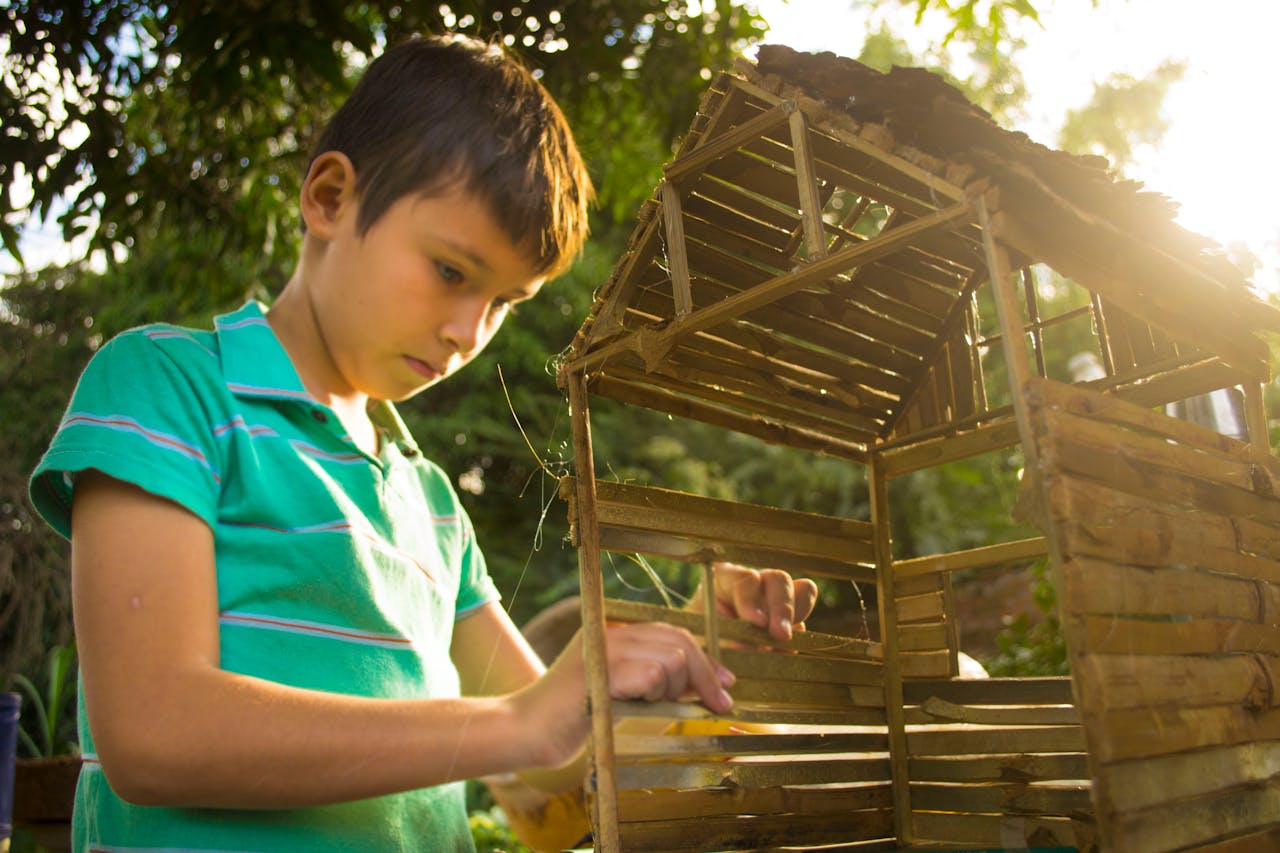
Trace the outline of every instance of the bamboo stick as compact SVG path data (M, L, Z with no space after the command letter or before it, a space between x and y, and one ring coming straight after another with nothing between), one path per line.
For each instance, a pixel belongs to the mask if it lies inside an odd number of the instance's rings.
M720 634L725 639L744 643L761 648L773 648L790 652L805 653L854 661L880 661L883 655L881 643L812 631L796 631L788 641L777 640L767 630L739 619L720 619ZM607 619L623 622L665 622L697 633L704 625L699 615L688 611L615 599L605 599L605 611Z
M665 179L678 183L692 176L696 176L705 171L717 160L734 151L769 128L786 124L791 116L798 108L794 101L782 101L767 111L743 123L723 134L705 137L698 147L678 157L663 167Z
M666 238L666 251L671 270L673 294L676 308L676 316L681 317L690 314L692 302L689 263L685 240L680 194L678 189L668 180L663 180L660 185L664 227Z
M662 851L666 853L704 853L708 851L777 849L799 845L824 847L837 842L882 839L890 832L888 815L881 811L864 811L800 822L793 816L734 816L722 818L703 818L697 822L695 831L686 823L645 822L628 823L623 829L628 851ZM844 848L861 853L889 853L896 848L887 843Z
M1081 780L1089 778L1088 766L1082 753L1016 753L968 757L961 759L946 756L932 757L912 757L910 764L912 779L925 782L997 782L1018 779L1041 781L1052 780ZM928 837L922 829L920 837Z
M944 812L1000 814L1012 816L1027 815L1069 815L1073 813L1086 813L1092 810L1089 785L1085 784L1048 786L1034 786L1004 783L969 786L916 784L913 789L913 801L920 810Z
M789 651L783 652L745 648L725 647L721 652L723 663L741 678L801 681L811 683L831 683L843 686L881 686L883 682L883 664L878 660L851 660Z
M712 562L708 561L701 564L703 593L704 647L708 656L717 666L721 663L719 628L719 621L717 613L715 577L715 568Z
M904 437L901 444L897 440L880 445L878 453L887 476L896 477L1016 445L1020 442L1017 423L1009 418L1013 411L1006 407L999 410L983 413L990 421L984 423L978 416L965 423L953 422L948 429L966 429L970 431L954 435L917 433ZM944 428L937 433L945 433L948 428Z
M926 652L944 648L947 641L947 627L940 622L900 625L899 634L899 648L901 653L916 652Z
M909 756L904 717L902 657L899 650L898 622L895 595L887 481L878 458L873 457L868 473L871 492L871 518L875 534L879 620L885 663L884 700L889 739L891 772L894 789L894 829L898 842L906 847L912 844L915 836L912 819L908 765Z
M977 725L1022 726L1080 726L1080 716L1071 706L980 706L962 705L931 697L919 706L909 711L907 718L909 724L922 724L950 722Z
M577 528L583 627L584 653L588 678L587 693L592 726L591 761L594 772L586 784L593 793L592 802L594 813L593 827L597 842L605 853L620 853L612 718L604 628L605 624L604 603L596 511L594 467L585 376L581 373L571 374L568 388L572 419L575 469L583 475L576 478L577 508Z
M1165 621L1099 615L1084 617L1083 634L1088 649L1099 654L1131 654L1140 655L1163 654L1206 655L1247 652L1266 652L1280 647L1280 626L1228 618L1197 619L1190 621L1180 618Z
M583 338L574 341L573 352L578 353L590 351L600 340L609 340L625 330L619 316L625 309L627 301L635 290L638 271L650 262L660 243L660 221L655 215L637 227L637 234L633 235L633 243L604 289L593 310L594 317L589 318L590 326ZM560 381L562 385L567 383L567 376L574 370L566 364L560 369Z
M947 701L960 704L995 705L1068 705L1072 703L1071 679L1066 677L1028 677L1024 678L1002 678L909 682L904 685L904 695L906 703L920 705L935 697Z
M800 208L805 246L810 260L825 257L826 251L823 218L823 209L810 139L808 122L803 112L798 110L789 115L790 131L801 207Z
M1117 811L1113 816L1110 835L1117 848L1136 853L1150 853L1178 849L1190 849L1220 841L1227 841L1245 831L1274 826L1280 819L1280 787L1270 784L1262 786L1251 786L1135 813Z
M894 562L893 570L899 579L939 572L949 572L979 568L992 568L1014 563L1028 562L1047 554L1048 546L1044 537L1030 538L944 554L933 555Z
M942 728L908 733L908 747L913 757L936 756L956 757L967 755L987 756L995 754L1034 754L1083 753L1086 747L1083 729L1078 725L1022 727L998 726L984 729L980 728L948 726Z
M1107 655L1085 654L1074 671L1081 685L1081 710L1087 714L1126 708L1175 708L1186 709L1234 704L1253 710L1269 710L1280 707L1280 699L1273 686L1280 682L1280 657L1260 654L1241 654L1210 658L1169 655Z
M1280 621L1280 585L1178 567L1150 569L1118 564L1114 561L1073 554L1069 566L1070 571L1075 572L1086 582L1085 586L1060 593L1068 607L1080 614L1107 614L1154 617L1165 615L1185 618L1236 619L1264 624ZM1097 589L1095 579L1108 581Z
M1099 346L1099 351L1105 374L1112 377L1117 371L1116 365L1112 355L1108 325L1102 309L1101 297L1096 293L1090 292L1090 306Z
M1083 714L1086 728L1090 735L1090 751L1094 760L1104 766L1116 762L1222 746L1280 739L1280 709L1256 710L1237 705L1218 705L1206 707L1150 707L1108 710L1103 719L1097 714Z
M1256 382L1246 382L1243 386L1245 402L1244 407L1252 460L1265 465L1272 457L1262 386Z
M1280 775L1280 741L1271 740L1181 752L1142 760L1116 763L1107 767L1111 805L1119 812L1133 812L1194 797L1199 797L1246 786L1265 786Z
M636 702L614 702L612 711L614 718L654 718L664 720L727 720L741 723L824 726L885 726L886 709L882 707L850 707L839 709L772 708L767 706L751 707L742 704L737 704L727 716L716 717L700 705L688 703Z
M630 735L619 734L615 739L619 762L630 763L668 759L709 759L728 756L769 756L819 754L883 753L887 751L887 740L882 732L861 732L857 733L783 734L737 734L712 736Z
M1047 370L1042 332L1045 327L1041 320L1037 296L1032 275L1029 268L1023 267L1019 273L1023 285L1024 301L1028 317L1028 326L1031 342L1031 347L1035 360L1037 374L1042 377L1047 377ZM1079 309L1084 312L1090 309Z
M1079 836L1089 828L1076 818L1060 817L1013 816L921 812L916 819L921 831L921 837L944 847L933 849L950 849L957 847L964 849L1023 849L1033 846L1063 846L1080 849L1094 849Z
M950 677L952 669L950 661L950 654L942 646L921 652L910 652L904 651L900 656L900 671L905 679ZM941 623L937 623L939 627L943 628L945 638L945 626ZM911 626L904 626L902 630L906 632Z
M891 803L891 789L887 783L883 785L862 784L849 786L817 788L787 787L753 788L706 788L674 792L641 790L621 792L620 799L630 820L641 821L696 819L708 815L791 815L793 820L797 814L818 816L876 809L887 813Z
M619 790L652 789L678 789L735 786L750 788L884 781L888 775L888 762L883 756L838 758L828 756L818 759L802 759L791 757L784 761L769 757L763 758L743 757L730 762L720 760L643 763L626 765L618 768Z
M1025 445L1031 434L1029 415L1021 393L1031 375L1021 317L1013 291L1007 251L997 243L997 236L992 230L992 220L984 197L979 196L976 203L979 221L983 228L988 269L996 296L995 302L1004 344L1004 351L1011 384L1014 390L1014 412ZM1028 470L1035 470L1039 466L1028 464ZM1034 455L1033 450L1024 447L1024 451Z

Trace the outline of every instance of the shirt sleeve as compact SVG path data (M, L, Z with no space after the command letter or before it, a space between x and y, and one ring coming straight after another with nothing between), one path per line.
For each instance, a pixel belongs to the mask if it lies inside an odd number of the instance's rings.
M193 363L185 364L151 338L146 328L124 333L107 344L91 360L79 380L67 410L50 445L31 477L30 494L34 506L46 521L63 536L70 537L71 504L76 474L92 468L183 506L213 527L222 480L208 403L199 392L198 374L205 368L216 373L217 355L191 338L183 342Z
M471 521L460 505L458 511L462 520L465 538L461 555L460 582L458 597L455 612L455 619L466 617L469 612L490 602L500 600L500 594L488 571L483 554L476 541L475 533Z

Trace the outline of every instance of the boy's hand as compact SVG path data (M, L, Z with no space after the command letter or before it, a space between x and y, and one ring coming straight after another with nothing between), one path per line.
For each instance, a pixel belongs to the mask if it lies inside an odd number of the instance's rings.
M685 629L662 623L609 624L606 628L606 655L611 698L623 700L676 701L694 697L714 713L729 713L733 701L725 690L735 681L731 672L708 657L697 638ZM520 717L537 733L543 752L531 764L554 767L576 755L589 734L590 722L586 712L586 671L580 630L539 680L513 695Z
M817 600L817 585L810 579L793 579L789 573L775 569L756 570L725 562L713 563L716 607L719 615L742 620L767 629L772 636L779 640L790 640L794 630L804 630L804 622L812 612ZM704 588L700 584L690 602L689 609L700 609L703 605Z

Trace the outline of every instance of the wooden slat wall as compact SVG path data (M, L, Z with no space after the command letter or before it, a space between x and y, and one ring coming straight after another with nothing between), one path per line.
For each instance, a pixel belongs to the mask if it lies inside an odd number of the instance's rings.
M1084 734L1072 700L1069 678L1042 678L1038 679L916 680L905 683L912 818L916 843L1007 849L1059 845L1089 849L1094 833Z
M952 598L949 577L946 573L939 572L908 577L899 577L894 587L899 634L900 666L904 678L941 678L955 674L956 649L954 645L955 633L949 629L953 616Z
M596 493L600 546L603 550L661 556L696 564L724 559L752 566L784 569L807 575L858 581L873 581L874 548L869 522L713 499L676 491L597 480ZM575 477L562 478L559 495L569 503L569 518L577 518Z
M811 632L798 632L790 642L779 642L749 623L720 619L717 626L720 659L738 676L732 692L736 706L727 717L713 718L698 704L613 702L612 715L619 723L615 743L619 837L625 851L664 851L753 850L773 846L800 848L841 843L857 850L887 849L893 837L892 796L885 718L882 657L879 644ZM664 621L687 629L707 642L702 614L619 601L606 602L606 616L612 621Z
M1196 426L1095 393L1050 382L1033 381L1026 391L1042 467L1050 538L1060 556L1059 597L1076 689L1091 755L1099 821L1110 848L1130 852L1209 849L1233 837L1267 829L1280 817L1280 628L1280 461L1251 456L1249 446Z

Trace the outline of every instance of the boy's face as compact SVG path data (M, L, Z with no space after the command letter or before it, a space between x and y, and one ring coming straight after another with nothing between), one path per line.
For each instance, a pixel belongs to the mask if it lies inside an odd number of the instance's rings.
M319 272L310 283L312 308L328 365L321 380L335 396L354 393L391 401L406 399L452 374L474 358L494 336L514 304L534 297L545 281L523 249L512 242L490 213L489 206L459 186L434 196L409 195L396 202L362 236L356 232L356 204L335 204Z

